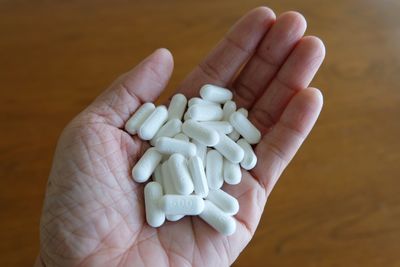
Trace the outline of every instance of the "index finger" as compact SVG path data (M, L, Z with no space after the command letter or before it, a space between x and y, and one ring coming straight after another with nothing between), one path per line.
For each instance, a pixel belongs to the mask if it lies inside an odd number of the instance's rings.
M275 21L275 15L273 11L266 7L259 7L252 10L242 17L228 32L225 36L208 55L184 80L178 87L177 92L184 93L188 98L195 96L202 85L209 83L221 86L226 86L233 78L242 66L255 51L259 43Z

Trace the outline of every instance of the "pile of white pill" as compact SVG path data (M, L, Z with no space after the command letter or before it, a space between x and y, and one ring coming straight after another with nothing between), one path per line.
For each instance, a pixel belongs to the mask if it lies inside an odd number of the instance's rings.
M145 210L147 223L153 227L159 227L167 220L176 221L187 215L192 216L197 215L219 232L225 235L232 235L236 229L236 222L233 216L239 211L239 203L235 198L221 189L224 183L235 185L241 181L241 167L247 171L255 167L257 159L251 145L256 144L260 141L261 135L259 131L247 118L248 112L242 108L236 110L236 103L232 101L232 92L224 88L207 84L200 89L200 97L191 98L188 102L184 95L178 93L172 97L168 110L164 105L155 107L153 103L145 103L137 110L127 122L125 126L126 131L132 135L137 134L140 139L149 141L152 146L146 151L133 168L132 175L135 181L141 183L146 182L152 176L152 182L147 183L144 189Z

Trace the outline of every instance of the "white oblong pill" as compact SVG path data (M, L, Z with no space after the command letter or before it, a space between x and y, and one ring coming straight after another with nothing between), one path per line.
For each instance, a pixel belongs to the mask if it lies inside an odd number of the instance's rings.
M233 95L231 91L225 88L209 84L205 84L200 90L200 96L205 100L206 100L218 103L224 103L227 101L232 99Z
M165 194L178 194L175 189L173 184L169 168L169 164L168 162L164 162L161 166L161 173L163 177L163 190ZM177 221L185 216L181 215L166 215L166 219L169 221Z
M165 106L158 106L143 123L139 129L138 132L139 137L143 140L149 140L153 138L156 134L157 132L162 126L166 121L168 116L168 112Z
M165 219L165 214L159 206L159 202L163 195L162 190L162 188L160 184L156 182L150 182L145 186L144 191L145 210L146 214L146 220L149 225L153 227L158 227L162 225L164 223Z
M234 218L225 213L209 200L205 200L204 203L204 210L199 216L212 227L220 233L227 236L232 235L236 230L236 222Z
M195 98L191 98L188 102L188 107L190 107L197 104L204 105L217 105L219 107L221 106L217 103L205 100L198 97L193 97Z
M136 111L125 124L125 130L129 133L133 135L137 133L137 131L145 120L146 120L155 109L155 105L152 103L146 103L136 110Z
M239 139L237 142L238 145L242 148L244 152L244 156L242 161L240 163L241 167L246 170L249 170L254 168L257 162L257 158L251 146L247 141L243 139Z
M223 112L221 108L221 107L214 105L203 105L198 104L191 106L188 110L189 115L193 120L200 121L210 121L221 120L223 116Z
M210 190L208 195L206 199L211 201L212 202L224 212L230 215L236 215L239 210L239 204L236 198L235 198L224 191L220 189L216 189L218 190Z
M188 120L183 123L182 127L182 131L189 137L196 140L206 146L212 146L216 145L219 141L219 136L218 132L210 128L208 128L193 120Z
M261 138L261 134L259 130L240 112L234 112L230 117L230 122L236 131L238 131L241 136L249 142L249 144L255 144L259 142Z
M155 145L155 147L160 153L167 154L171 154L178 153L183 155L187 157L194 156L196 153L196 146L192 143L177 139L168 137L159 137Z
M240 108L236 111L241 113L246 117L248 117L248 110L244 108ZM229 118L228 119L229 121Z
M154 148L149 148L142 156L132 169L132 176L135 181L140 183L143 182L147 181L154 171L157 166L160 162L162 158L161 154Z
M164 195L160 200L159 204L161 209L168 215L197 215L201 213L204 209L204 200L200 196L192 195Z
M151 139L150 143L154 146L158 138L163 137L172 137L181 132L182 122L178 119L172 119L166 122L158 131L155 136Z
M240 167L241 166L237 163L233 163L230 161L226 159L224 159L223 168L223 173L224 181L228 184L235 185L239 183L240 183L242 175Z
M182 94L179 93L174 95L171 100L168 109L168 120L177 119L181 120L184 112L186 108L187 101L186 97Z
M153 180L154 181L158 183L163 187L163 180L161 166L163 165L159 164L154 171L152 178Z
M196 145L196 154L201 160L203 164L203 166L205 166L206 160L207 146L194 139L193 138L192 143Z
M240 137L240 135L234 128L232 132L228 134L228 137L234 141L237 141Z
M174 136L174 138L180 140L184 141L189 142L190 140L188 136L182 133L178 133L178 134Z
M244 156L244 152L242 148L232 140L224 134L220 134L220 142L213 147L219 152L226 158L234 163L238 163L241 162Z
M174 185L174 187L177 193L183 195L188 195L192 193L194 189L193 183L188 169L186 160L183 155L179 154L173 154L168 161L172 181Z
M214 150L211 150L207 152L206 159L206 172L207 182L210 189L218 189L222 187L223 183L223 160L222 156L218 151Z
M226 102L223 107L223 120L225 121L229 121L229 118L232 113L236 111L236 103L233 101L230 100Z
M233 131L233 127L232 126L229 122L225 121L204 121L199 123L207 128L215 129L214 130L220 133L227 134L231 133Z
M188 166L192 179L194 187L194 190L195 194L203 198L207 196L209 191L208 185L203 163L201 159L197 156L195 156L188 159Z

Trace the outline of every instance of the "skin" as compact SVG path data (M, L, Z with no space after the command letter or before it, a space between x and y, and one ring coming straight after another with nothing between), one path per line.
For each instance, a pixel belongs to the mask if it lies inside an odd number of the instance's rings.
M254 148L258 158L257 166L249 172L243 170L242 182L235 186L224 185L224 190L238 199L241 211L236 215L237 229L233 235L227 237L218 233L198 217L186 217L177 222L167 222L157 229L147 226L145 219L143 197L143 184L138 184L131 179L131 170L147 145L136 136L132 137L123 130L124 124L142 103L156 100L167 84L173 69L173 57L167 49L158 49L133 69L119 77L105 92L66 126L58 142L49 179L41 221L41 249L36 265L55 266L227 266L232 264L254 235L268 197L281 174L293 157L317 120L323 101L321 91L308 87L325 56L324 44L316 37L311 36L303 37L307 24L301 14L294 12L286 12L277 17L270 8L260 7L251 11L239 20L203 61L190 73L176 90L190 97L197 95L200 87L207 82L232 89L237 106L249 109L249 118L262 132L262 141Z

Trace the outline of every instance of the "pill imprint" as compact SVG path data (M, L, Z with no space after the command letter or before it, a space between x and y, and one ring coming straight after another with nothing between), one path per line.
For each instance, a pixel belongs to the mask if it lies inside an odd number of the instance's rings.
M203 211L204 207L204 200L200 196L192 195L185 196L181 195L164 195L160 201L160 207L166 214L171 215L198 215Z

